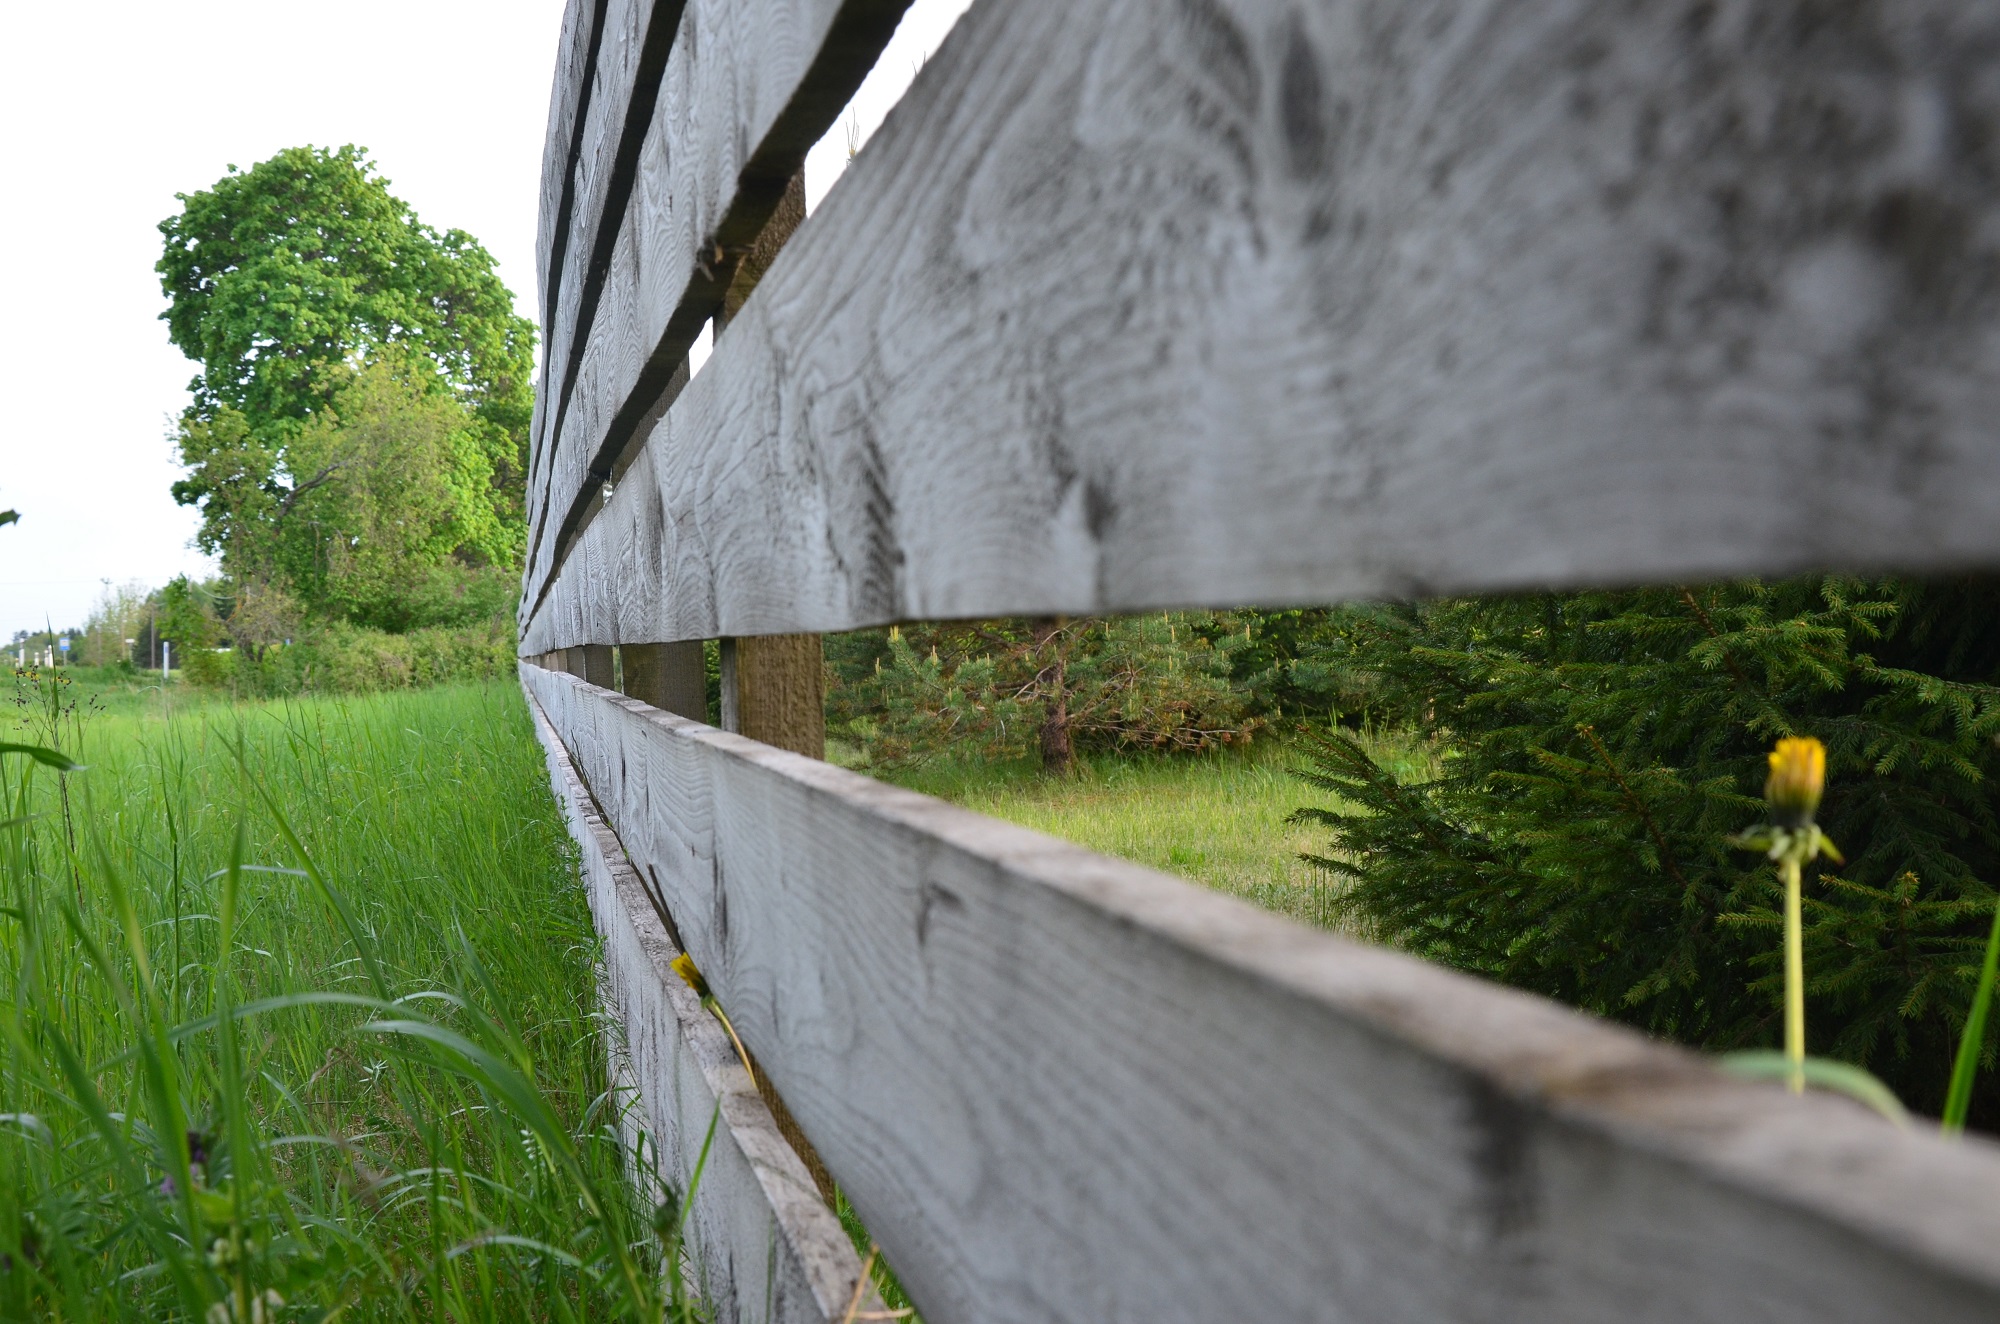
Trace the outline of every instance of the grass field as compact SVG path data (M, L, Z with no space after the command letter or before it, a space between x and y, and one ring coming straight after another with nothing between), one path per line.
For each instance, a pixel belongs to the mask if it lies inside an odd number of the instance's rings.
M89 767L61 776L16 754L0 760L0 948L0 1316L9 1319L347 1320L681 1318L653 1210L633 1205L610 1110L591 977L595 938L519 691L511 683L241 707L143 685L17 677L12 741L57 742Z

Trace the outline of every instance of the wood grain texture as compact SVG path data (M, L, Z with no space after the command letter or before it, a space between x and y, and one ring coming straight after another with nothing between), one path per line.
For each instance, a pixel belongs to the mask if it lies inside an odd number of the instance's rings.
M608 0L568 0L559 37L543 159L537 229L537 292L541 327L551 325L559 299L559 285L569 244L577 158L581 150L582 122L595 81L596 42L601 32ZM530 497L532 501L535 439L541 437L547 422L545 411L547 361L545 355L530 423Z
M573 378L559 383L532 463L528 584L536 592L588 512L591 493L614 471L698 334L721 303L737 264L760 234L811 146L831 125L886 43L909 0L688 0L673 43L638 167L638 184L626 201L600 302L588 320ZM550 329L551 360L559 331Z
M843 630L888 620L1299 602L1844 568L1934 569L2000 565L2000 186L2000 7L1920 0L1819 8L1748 3L1413 5L1401 0L980 1L777 262L586 534L618 582L578 574L577 555L525 633L526 643Z
M1726 1080L1695 1056L1539 1000L1311 930L1216 894L824 764L681 719L551 672L523 666L522 675L756 1056L933 1324L979 1321L1603 1321L1974 1321L2000 1313L2000 1147L1900 1131L1844 1101Z
M814 758L825 758L825 694L823 645L819 635L795 634L721 640L721 727L764 743Z
M625 1050L665 1178L685 1193L713 1119L716 1131L693 1203L690 1232L702 1296L717 1320L745 1324L839 1324L845 1317L862 1267L838 1221L821 1201L805 1166L789 1147L721 1027L669 968L676 949L640 879L604 821L542 714L534 711L535 727L547 751L553 785L580 850L593 916L605 942L603 975L607 999L624 1029ZM864 1302L880 1309L871 1289Z

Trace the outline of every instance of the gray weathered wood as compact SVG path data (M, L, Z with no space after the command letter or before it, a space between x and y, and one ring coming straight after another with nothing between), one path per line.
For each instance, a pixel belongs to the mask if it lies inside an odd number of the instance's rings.
M587 84L571 94L581 112L570 153L569 175L561 199L568 240L560 264L546 279L555 299L544 310L543 393L551 395L560 388L573 330L572 324L610 187L647 24L654 0L604 0ZM546 212L543 229L550 228Z
M720 640L721 726L764 743L820 759L825 756L824 656L820 635L786 634ZM792 176L781 202L736 268L714 322L718 335L740 310L806 216L804 170ZM809 1166L816 1161L806 1149Z
M1729 1081L1695 1056L1546 1002L1296 925L1233 900L862 776L668 715L553 672L521 670L636 864L659 887L684 939L744 1037L933 1324L973 1321L1594 1321L1968 1321L2000 1318L2000 1148L1899 1130L1844 1101Z
M618 594L569 568L526 632L527 643L838 630L899 618L1127 610L1783 572L1810 567L1937 569L2000 564L2000 197L1989 144L2000 140L2000 103L1987 90L2000 50L2000 6L1924 0L1808 12L1753 4L1605 6L1569 0L1426 8L1395 0L1233 0L1154 6L1122 0L981 0L778 261L584 537L624 550Z
M584 94L592 83L590 64L594 51L597 17L606 0L568 0L560 29L542 166L537 241L537 292L543 326L549 323L555 303L553 281L560 269L561 251L566 234L576 149L577 114Z
M558 303L558 287L568 247L576 161L580 150L579 132L594 79L596 44L608 0L568 0L560 33L542 167L537 236L537 293L541 325L549 326ZM530 470L534 467L535 441L542 436L546 423L544 405L547 389L537 389L530 425Z
M573 381L561 384L538 442L531 490L530 593L537 590L571 530L583 522L594 489L618 467L619 459L726 290L736 263L758 235L811 146L832 123L887 41L909 0L689 0L670 52L632 191L613 248L607 281L583 343ZM561 330L547 333L553 358Z
M537 708L533 719L548 754L552 783L580 848L591 907L602 938L607 999L619 1020L663 1178L685 1193L713 1119L715 1135L695 1194L690 1226L700 1288L717 1321L840 1324L845 1318L862 1265L837 1220L821 1201L804 1164L786 1143L724 1031L668 967L678 952L619 843L598 814L562 746ZM880 1309L871 1289L865 1302Z
M592 64L592 83L578 130L569 205L567 239L551 312L545 312L538 432L531 447L529 487L531 521L538 518L540 484L536 469L548 433L558 426L582 346L578 338L587 335L602 294L616 232L633 185L640 148L655 105L661 75L685 0L606 0Z

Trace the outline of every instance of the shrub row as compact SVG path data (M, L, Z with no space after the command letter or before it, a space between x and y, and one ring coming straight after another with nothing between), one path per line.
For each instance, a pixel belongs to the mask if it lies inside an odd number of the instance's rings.
M496 618L483 624L392 633L345 624L325 625L291 643L273 645L256 654L243 649L192 652L185 660L183 675L191 682L252 697L307 693L360 693L428 686L445 682L486 679L511 673L515 665L516 637L512 622Z

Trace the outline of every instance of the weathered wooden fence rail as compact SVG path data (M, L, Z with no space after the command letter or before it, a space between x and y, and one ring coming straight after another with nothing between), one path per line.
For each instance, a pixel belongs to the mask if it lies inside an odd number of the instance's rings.
M704 1190L701 1259L727 1318L841 1319L859 1268L697 1008L662 979L661 956L685 942L801 1130L933 1320L1457 1319L1964 1320L2000 1317L2000 1148L1899 1132L1843 1103L1725 1081L1696 1058L1546 1004L1359 945L701 723L700 639L724 638L725 714L744 731L775 732L753 700L809 711L815 683L769 689L773 666L812 677L812 650L757 639L910 618L1118 610L1842 568L2000 567L2000 6L1943 3L1425 6L1381 0L979 0L839 186L768 267L798 166L892 30L900 2L579 0L565 22L543 189L545 358L535 437L521 667L589 868L613 991L670 1176L723 1098L728 1173ZM712 362L689 382L686 347L726 307Z

